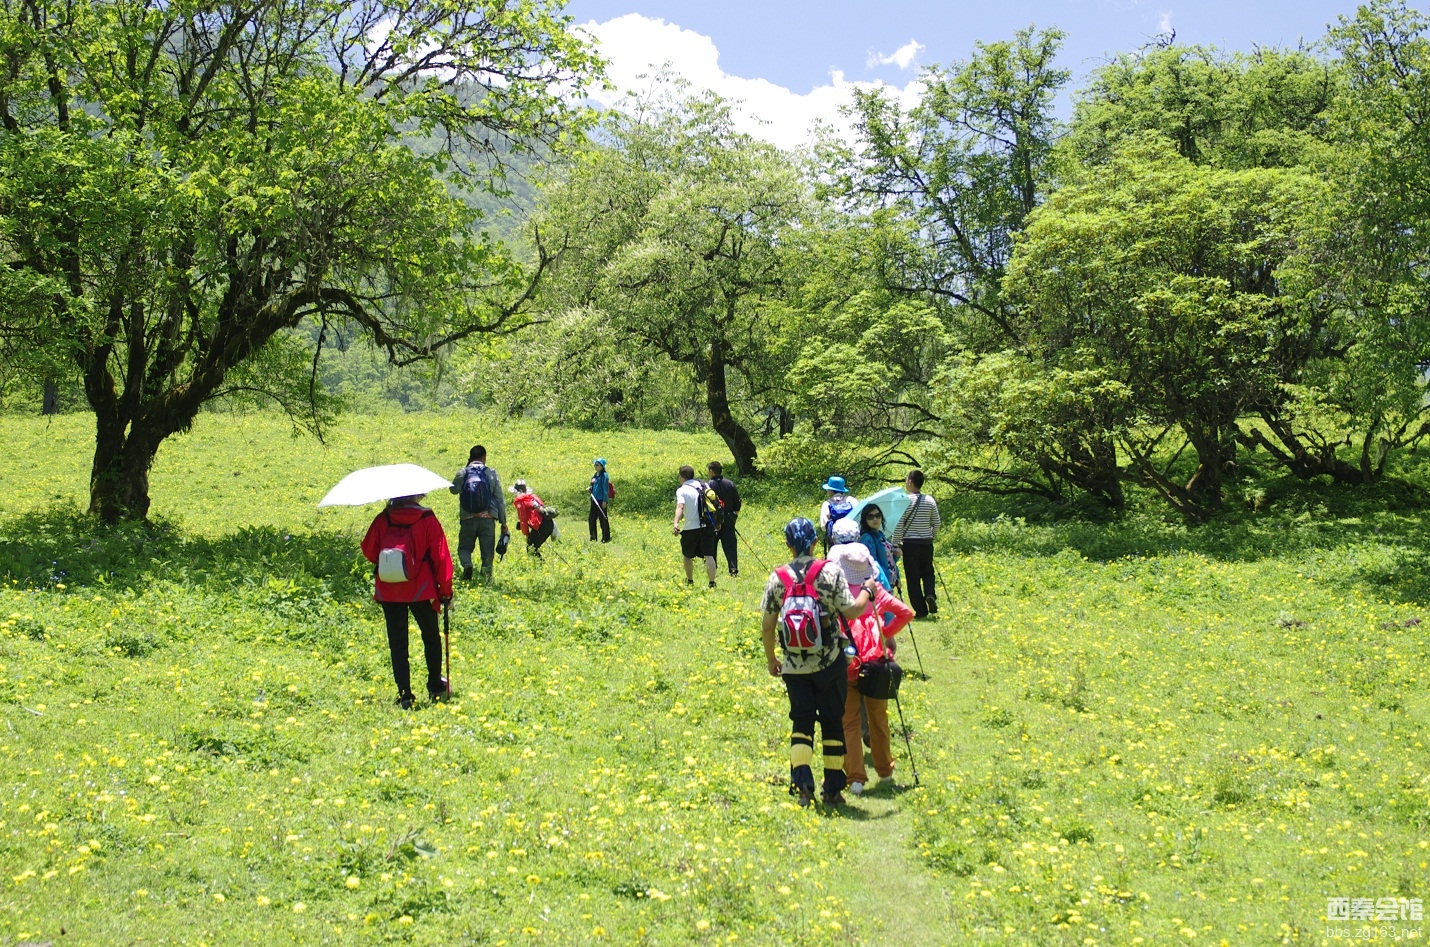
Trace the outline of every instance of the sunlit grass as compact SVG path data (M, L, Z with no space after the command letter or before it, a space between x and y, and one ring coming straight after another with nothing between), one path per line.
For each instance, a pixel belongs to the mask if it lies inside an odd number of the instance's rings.
M797 809L786 794L784 692L764 671L756 623L761 571L751 559L714 593L686 589L668 522L677 466L723 455L713 435L571 433L463 413L346 418L322 444L292 437L276 417L205 416L194 433L165 445L152 479L158 528L100 531L82 517L89 421L3 418L0 509L0 760L9 775L0 802L0 939L106 944L142 937L160 943L886 943L875 917L853 911L854 864L927 874L929 901L917 909L923 943L1322 943L1327 898L1430 897L1430 755L1426 745L1430 613L1412 595L1420 547L1405 533L1324 541L1318 524L1281 523L1289 552L1234 556L1176 550L1089 560L1060 542L1120 542L1118 529L963 520L944 535L945 622L914 626L930 679L906 682L902 708L913 728L923 788L852 803L843 817ZM481 439L506 480L520 474L562 510L563 538L542 564L513 547L492 590L460 593L454 615L453 704L396 711L382 628L355 540L372 511L316 511L322 493L353 466L410 459L449 474ZM582 490L594 455L606 455L619 490L612 545L586 545ZM760 496L804 498L797 486L758 486L742 524L767 566L777 561L779 524L802 507L761 503ZM451 531L454 497L432 499ZM901 739L895 739L900 781L911 779ZM892 813L884 824L859 818L879 805Z

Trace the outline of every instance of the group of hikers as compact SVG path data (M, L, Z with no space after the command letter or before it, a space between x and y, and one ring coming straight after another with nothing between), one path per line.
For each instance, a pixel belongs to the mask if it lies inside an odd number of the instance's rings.
M826 495L815 523L802 516L789 522L783 532L792 561L770 573L762 598L762 637L769 673L782 678L788 695L790 723L790 791L806 806L818 795L826 805L842 805L845 788L859 796L869 780L859 746L867 739L878 778L889 781L894 772L887 704L899 685L894 638L910 621L937 614L933 546L941 520L936 500L922 492L924 473L913 469L903 483L906 508L890 534L881 505L853 498L843 477L831 475L823 485ZM372 522L361 545L365 557L376 565L374 598L383 608L399 707L414 707L408 644L409 615L419 628L426 666L428 697L439 702L451 695L443 673L439 610L452 600L455 570L445 535L435 513L417 495L392 498ZM738 577L740 493L717 460L707 465L708 480L697 479L691 465L680 467L672 532L679 536L687 584L694 584L694 560L703 559L710 589L716 587L716 550L724 552L730 577ZM473 551L479 551L481 579L491 580L495 556L504 554L510 541L504 490L483 446L476 445L449 488L459 496L460 522L458 553L464 581L473 580ZM534 557L556 532L556 513L519 478L511 486L518 524ZM610 542L609 504L616 494L603 458L596 458L587 491L589 540ZM822 783L816 788L813 769L815 724L821 734ZM901 601L900 562L910 603ZM824 558L814 556L822 534Z

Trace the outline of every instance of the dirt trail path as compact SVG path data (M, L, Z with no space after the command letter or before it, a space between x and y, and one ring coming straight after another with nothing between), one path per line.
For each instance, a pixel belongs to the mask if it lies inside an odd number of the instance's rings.
M955 941L944 920L948 915L947 895L919 861L913 839L914 818L921 793L912 792L913 780L894 707L890 707L899 789L892 791L876 783L863 797L849 796L848 827L858 843L846 861L851 877L862 881L848 888L847 897L856 919L856 941L868 947L942 947ZM949 687L956 673L956 664L936 642L935 623L920 624L918 629L924 662L932 680L922 681L913 676L905 679L905 688L928 688ZM916 667L911 650L907 656L907 666ZM945 703L934 696L935 705Z
M856 803L862 815L851 820L851 831L860 843L846 862L851 877L862 881L848 890L848 900L857 920L856 935L858 942L869 947L938 947L951 943L951 934L942 931L940 921L947 914L943 893L918 862L911 845L912 821L908 806L914 801L906 795L901 800L876 788Z

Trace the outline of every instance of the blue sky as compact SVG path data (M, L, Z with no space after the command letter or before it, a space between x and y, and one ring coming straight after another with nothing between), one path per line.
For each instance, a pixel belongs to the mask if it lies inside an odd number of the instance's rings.
M1079 80L1114 53L1136 49L1170 25L1181 42L1209 44L1231 49L1316 42L1338 15L1354 12L1354 2L1264 0L1181 2L1177 0L1042 0L999 4L894 0L879 3L728 0L572 0L566 10L580 23L588 23L613 63L612 78L623 86L640 86L634 76L666 61L698 86L712 86L767 122L750 128L782 145L795 146L811 116L829 121L853 84L883 83L911 98L916 96L919 67L966 58L976 41L1002 40L1029 23L1062 28L1067 33L1062 62Z

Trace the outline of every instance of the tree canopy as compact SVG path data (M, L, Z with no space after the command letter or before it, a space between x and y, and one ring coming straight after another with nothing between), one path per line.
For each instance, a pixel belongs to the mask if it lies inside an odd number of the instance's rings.
M7 265L0 273L0 337L14 357L78 376L97 422L90 509L107 520L148 513L148 470L163 439L188 428L205 402L240 388L262 391L316 423L324 405L311 368L317 355L287 333L305 319L354 321L397 361L421 359L458 338L505 329L518 319L547 260L525 267L483 233L459 191L501 188L504 153L554 146L580 122L562 94L594 72L596 61L552 4L482 0L340 3L316 0L205 3L104 0L80 5L8 0L0 8L0 251ZM422 156L403 142L412 132L437 137L443 146Z
M1430 19L1401 0L1370 0L1314 45L1233 53L1161 38L1095 69L1065 123L1054 113L1071 75L1058 60L1062 33L1030 26L1001 41L976 43L965 61L927 67L912 105L881 88L857 90L847 110L851 131L790 154L738 130L737 105L658 77L648 92L592 118L571 103L600 65L560 16L558 0L349 5L305 0L212 6L105 0L82 8L0 0L0 255L0 382L78 379L97 421L91 509L108 519L147 511L147 472L160 443L216 397L276 398L300 423L317 428L333 403L322 384L324 347L363 334L394 365L438 359L446 380L480 402L578 425L707 424L722 436L738 471L896 480L914 463L948 486L1121 508L1141 490L1195 523L1216 515L1250 471L1362 485L1382 480L1398 453L1429 436L1425 365L1429 365ZM494 229L484 215L515 164L535 171L531 214Z

